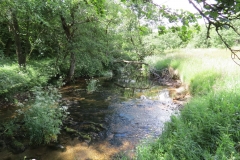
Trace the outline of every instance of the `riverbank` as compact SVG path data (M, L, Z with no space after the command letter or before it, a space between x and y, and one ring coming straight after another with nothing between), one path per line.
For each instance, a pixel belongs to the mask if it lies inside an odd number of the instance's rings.
M137 159L172 159L226 159L240 159L240 149L239 145L240 139L240 122L239 124L240 114L239 100L240 92L240 68L231 59L230 54L227 50L213 49L197 49L193 50L186 49L161 55L150 56L146 58L146 62L150 64L157 70L170 66L180 73L180 79L185 83L189 84L190 94L194 97L184 107L179 116L174 116L171 118L171 122L165 124L165 128L163 133L156 142L149 145L139 145L138 150Z

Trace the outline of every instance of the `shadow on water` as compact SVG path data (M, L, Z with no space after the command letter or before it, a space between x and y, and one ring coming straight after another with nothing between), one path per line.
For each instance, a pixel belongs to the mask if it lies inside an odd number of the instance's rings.
M38 159L60 160L91 159L115 159L114 157L120 152L125 154L132 158L134 155L136 145L142 140L149 138L155 138L161 134L164 122L168 121L171 115L178 112L169 106L175 104L165 103L158 100L158 93L164 88L161 86L155 86L148 78L147 74L141 65L136 73L136 68L123 68L120 78L99 78L99 85L98 90L90 94L86 91L87 85L85 79L79 79L73 84L62 87L60 91L62 95L62 101L63 105L67 106L70 113L67 119L64 123L65 126L79 133L83 133L89 138L82 138L77 134L69 134L64 128L59 138L59 143L66 149L62 150L51 145L35 148L31 148L20 154L14 155L6 151L0 152L0 156L12 159L23 159L24 156L31 157L38 157Z

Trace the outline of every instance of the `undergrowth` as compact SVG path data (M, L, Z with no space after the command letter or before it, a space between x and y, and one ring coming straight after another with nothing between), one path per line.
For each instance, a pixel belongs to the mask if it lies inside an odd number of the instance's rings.
M29 137L30 141L29 139L30 144L34 144L36 145L49 143L52 141L56 141L57 139L57 135L60 134L61 124L62 126L62 121L66 116L67 112L66 111L66 107L60 107L58 102L61 97L61 96L56 88L49 86L48 87L48 88L44 90L43 88L39 87L34 87L32 90L33 94L34 92L35 98L33 102L32 102L30 106L23 106L17 111L19 115L23 115L23 120L24 124L23 127L27 130L26 135Z
M0 67L0 97L9 98L11 98L13 94L19 92L28 90L35 86L42 86L47 85L48 81L57 74L58 71L55 68L54 64L54 60L48 59L40 60L36 61L32 61L28 63L26 68L19 68L18 64L12 60L6 58L2 58L0 61L1 66Z
M37 146L38 145L47 144L56 141L58 136L60 133L62 125L62 121L66 118L67 114L68 114L66 106L60 106L60 100L61 96L57 89L51 86L41 88L43 87L35 87L31 90L33 95L31 98L31 100L26 103L22 103L18 102L17 107L16 113L11 120L2 123L0 130L1 142L6 143L13 143L17 142L20 144ZM13 152L18 152L16 148L9 145L10 149L13 149ZM22 149L21 152L25 150L26 149Z
M148 58L145 60L153 66L158 69L169 66L173 67L179 71L184 82L190 84L190 91L193 97L185 106L179 116L172 116L170 122L166 123L162 134L157 141L149 145L139 145L137 151L137 159L147 159L152 160L156 159L173 160L226 160L235 160L240 159L240 103L239 99L240 93L239 79L240 73L240 68L231 61L230 54L224 50L204 49L206 50L183 50L169 54L163 55L156 55Z

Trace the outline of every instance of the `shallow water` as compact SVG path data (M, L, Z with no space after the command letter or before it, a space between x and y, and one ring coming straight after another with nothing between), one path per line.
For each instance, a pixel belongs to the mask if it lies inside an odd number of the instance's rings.
M138 89L141 87L146 88L145 84L143 84L136 89L129 87L123 88L116 85L116 82L121 84L122 80L104 79L100 79L98 90L90 94L86 90L86 83L85 79L81 79L72 84L61 88L62 100L62 105L67 106L70 113L65 125L78 131L84 132L91 136L91 140L79 140L78 137L71 136L62 131L63 134L59 136L59 144L65 147L67 149L62 150L50 145L36 148L29 148L23 153L15 155L8 151L4 151L0 152L0 156L3 159L23 159L24 155L30 158L49 160L71 160L94 159L114 159L118 156L124 154L131 158L134 156L136 147L141 141L153 139L160 135L163 129L164 123L169 120L172 114L178 114L177 105L163 102L159 100L159 94L163 87L151 85L151 86L148 90ZM101 124L104 129L94 131L84 130L84 125L88 124L93 123ZM131 83L135 83L133 80Z

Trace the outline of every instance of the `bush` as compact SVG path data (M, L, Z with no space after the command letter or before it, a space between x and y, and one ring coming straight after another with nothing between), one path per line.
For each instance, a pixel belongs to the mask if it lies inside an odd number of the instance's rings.
M47 90L43 90L43 88L39 87L34 87L33 92L35 96L35 99L32 105L30 106L25 107L17 111L21 114L23 114L24 127L28 136L30 139L30 143L33 144L43 144L48 143L57 139L57 135L60 133L60 129L62 124L62 119L65 117L66 113L66 108L58 106L58 101L61 95L57 92L56 88L50 87L49 86Z

